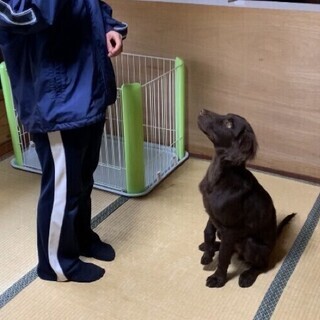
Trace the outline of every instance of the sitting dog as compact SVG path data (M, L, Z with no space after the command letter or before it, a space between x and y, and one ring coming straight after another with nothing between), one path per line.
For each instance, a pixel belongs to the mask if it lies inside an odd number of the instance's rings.
M198 126L213 143L215 150L215 155L199 187L203 197L204 206L209 216L209 220L204 231L204 242L198 248L204 252L200 262L204 265L210 264L215 254L219 250L218 265L214 274L208 277L206 285L210 287L223 287L227 280L227 270L232 256L235 252L239 254L239 258L243 260L251 267L240 275L239 282L240 287L248 287L252 285L260 273L265 272L268 268L270 255L275 245L277 236L285 225L292 219L295 214L288 215L277 227L276 212L271 198L268 193L259 183L250 171L246 169L246 161L254 158L258 147L254 131L250 125L244 118L234 114L220 115L203 109L198 116ZM221 241L216 241L216 234Z

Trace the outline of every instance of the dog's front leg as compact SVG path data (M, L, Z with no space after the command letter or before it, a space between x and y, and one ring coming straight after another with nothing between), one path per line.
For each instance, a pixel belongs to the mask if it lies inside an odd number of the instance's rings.
M234 249L235 241L233 237L229 235L225 234L221 234L221 241L219 253L218 265L217 269L214 274L207 278L206 286L211 287L223 287L225 284L227 280L227 270L231 260L232 254L234 253Z
M218 251L220 243L215 241L216 237L216 229L212 223L210 219L209 219L205 228L204 233L204 242L198 246L201 251L204 251L203 255L201 259L201 264L203 265L207 265L212 262L212 260L215 254L215 251Z

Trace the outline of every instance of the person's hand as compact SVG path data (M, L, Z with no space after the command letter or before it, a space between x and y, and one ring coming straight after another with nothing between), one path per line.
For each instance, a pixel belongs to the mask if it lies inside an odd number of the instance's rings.
M122 52L123 47L123 43L121 34L115 31L109 31L106 35L106 40L108 53L108 57L114 57L118 55Z

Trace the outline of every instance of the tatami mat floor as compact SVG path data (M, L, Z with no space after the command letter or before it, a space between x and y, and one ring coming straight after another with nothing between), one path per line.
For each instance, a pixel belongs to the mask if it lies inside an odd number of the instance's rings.
M214 271L215 263L204 269L199 263L201 255L197 248L202 239L206 218L198 189L198 185L208 165L208 161L189 159L147 196L128 200L96 189L93 195L94 212L97 218L95 226L102 239L112 244L117 252L116 260L108 263L99 261L94 262L106 269L106 275L99 281L89 284L45 282L36 277L28 281L29 273L36 265L35 228L35 212L40 176L11 168L8 160L0 163L1 184L0 189L0 256L0 287L0 319L62 319L163 320L188 319L193 320L230 319L320 319L320 306L318 302L320 273L318 266L320 262L319 250L320 232L317 224L320 212L319 186L257 172L253 172L273 197L279 219L292 211L298 214L282 235L273 257L274 267L268 272L260 276L252 288L244 289L238 287L238 274L245 267L235 259L229 269L229 282L222 289L210 289L205 286L205 279ZM113 204L110 217L102 213Z

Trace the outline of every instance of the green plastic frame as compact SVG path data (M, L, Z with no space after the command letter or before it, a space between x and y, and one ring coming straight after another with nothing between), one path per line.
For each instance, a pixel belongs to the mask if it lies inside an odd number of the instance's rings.
M14 105L12 93L10 81L5 63L3 61L0 65L0 72L1 82L3 93L6 110L7 117L11 136L16 165L21 166L23 165L23 158L20 141L19 137L18 126L17 118L16 117Z

